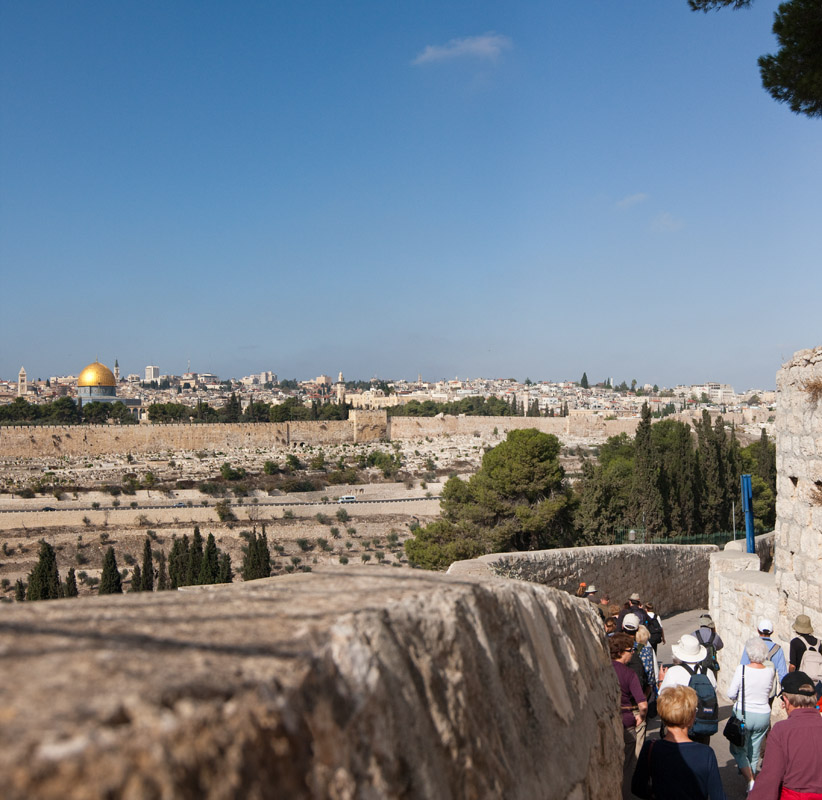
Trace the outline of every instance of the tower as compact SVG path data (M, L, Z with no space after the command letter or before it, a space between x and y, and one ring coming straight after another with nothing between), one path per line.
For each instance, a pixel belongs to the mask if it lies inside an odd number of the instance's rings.
M115 359L114 371L113 372L115 379L115 380L118 384L120 380L120 371L118 361L119 360Z
M336 391L337 403L341 405L345 403L346 394L345 387L345 383L342 371L340 371L338 377L336 387Z
M22 365L18 374L17 395L19 397L24 397L27 393L27 378L26 371Z

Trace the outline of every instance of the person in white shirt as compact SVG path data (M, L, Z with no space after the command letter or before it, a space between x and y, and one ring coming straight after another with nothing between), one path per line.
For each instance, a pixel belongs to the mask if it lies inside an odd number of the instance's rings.
M753 787L756 773L760 765L762 745L770 726L770 695L774 679L774 666L770 663L766 666L763 662L768 660L769 644L760 637L752 637L745 643L745 652L750 663L737 665L728 693L729 699L734 700L734 714L745 722L745 741L742 746L730 745L730 750L741 772L748 782L748 792ZM744 708L742 686L744 670Z
M660 693L671 686L688 686L692 675L682 664L688 665L695 672L700 663L707 655L707 649L701 645L695 636L687 634L682 636L676 644L672 645L672 651L674 659L674 664L668 668L663 667L660 671L660 682L659 689ZM716 688L716 678L709 669L706 673L712 685Z

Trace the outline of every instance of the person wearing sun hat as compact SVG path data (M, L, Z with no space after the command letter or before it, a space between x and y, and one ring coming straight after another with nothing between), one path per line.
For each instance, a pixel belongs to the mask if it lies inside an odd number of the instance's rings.
M769 648L768 660L774 665L779 681L783 679L788 672L788 668L782 647L774 642L771 637L774 629L773 623L769 618L761 617L757 623L757 629L759 637L763 639L767 644ZM748 665L750 662L747 652L744 648L740 661L740 665Z
M806 614L801 614L796 617L792 627L797 636L791 639L789 653L789 672L799 671L802 667L802 659L808 649L820 651L820 640L813 635L813 627L810 619ZM813 675L811 669L804 670L818 681L822 680L822 676Z
M783 680L780 699L788 715L787 719L776 723L769 734L761 772L757 776L753 787L748 795L749 800L817 800L822 797L822 717L816 708L816 693L811 677L800 671L790 672Z
M660 686L660 692L672 686L688 686L692 674L683 665L695 670L708 654L706 648L700 643L696 637L690 634L685 634L671 647L674 659L674 665L667 669L663 668L660 672L662 679ZM712 685L716 687L716 679L711 670L707 670L706 674Z

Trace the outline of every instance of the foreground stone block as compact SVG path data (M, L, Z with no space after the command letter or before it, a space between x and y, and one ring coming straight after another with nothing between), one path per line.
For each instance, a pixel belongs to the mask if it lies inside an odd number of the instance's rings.
M4 798L340 798L544 798L574 800L619 798L621 739L616 685L596 614L587 604L547 587L505 580L476 581L408 570L364 568L333 569L239 585L160 594L94 598L4 606L0 630L0 770Z

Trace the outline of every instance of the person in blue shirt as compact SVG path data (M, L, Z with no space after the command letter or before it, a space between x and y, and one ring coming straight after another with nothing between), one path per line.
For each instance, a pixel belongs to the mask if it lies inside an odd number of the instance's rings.
M788 672L788 667L783 649L778 645L774 643L770 637L774 630L774 626L771 620L763 617L758 620L757 627L759 636L766 642L769 652L769 659L774 665L780 683ZM741 665L747 665L751 663L746 650L744 650L740 662ZM770 654L775 646L777 650Z

